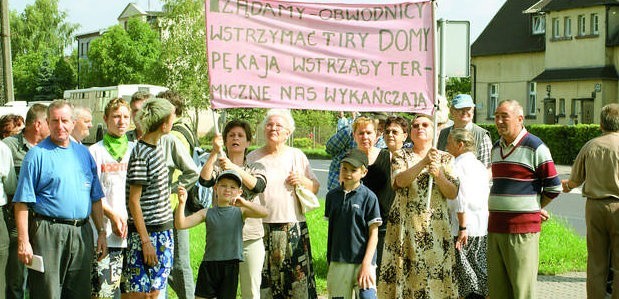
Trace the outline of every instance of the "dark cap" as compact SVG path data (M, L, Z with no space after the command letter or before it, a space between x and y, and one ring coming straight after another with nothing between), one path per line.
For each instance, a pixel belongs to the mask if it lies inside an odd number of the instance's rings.
M346 162L352 165L353 167L358 168L362 166L367 167L368 163L368 158L366 154L360 150L356 148L355 149L351 149L344 157L341 162L341 163Z
M228 178L233 180L239 184L239 187L242 183L242 179L239 173L233 170L226 170L222 172L221 172L217 178L216 181L216 183L220 181L223 178Z

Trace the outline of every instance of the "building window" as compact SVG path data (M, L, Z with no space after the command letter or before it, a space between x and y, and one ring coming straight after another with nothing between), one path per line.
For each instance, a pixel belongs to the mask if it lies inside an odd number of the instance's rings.
M571 18L567 17L565 17L564 20L564 37L571 37Z
M560 33L559 31L560 27L559 20L558 18L553 18L553 30L552 35L553 33L553 38L558 38L560 37Z
M595 14L591 14L591 33L592 35L596 35L599 34L599 29L598 14L594 13Z
M579 15L578 18L578 34L579 36L583 36L586 35L586 20L584 15Z
M565 99L564 98L560 98L559 101L559 116L564 117L565 117L566 113Z
M535 15L533 16L532 17L532 34L544 34L545 32L545 16L543 15Z
M487 108L487 117L490 119L494 118L494 113L496 109L498 103L499 93L499 85L496 83L493 83L489 84L488 89L489 94Z
M528 97L527 98L527 115L535 115L536 113L536 102L537 98L536 93L536 83L534 82L529 82L528 84L527 93Z

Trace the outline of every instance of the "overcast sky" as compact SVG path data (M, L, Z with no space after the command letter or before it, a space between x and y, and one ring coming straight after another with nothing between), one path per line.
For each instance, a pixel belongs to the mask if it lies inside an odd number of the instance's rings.
M78 33L88 32L106 28L117 23L117 18L128 3L133 2L145 10L161 10L161 2L158 0L137 0L133 1L121 0L104 1L102 0L59 0L59 5L60 9L66 11L69 17L69 22L81 24ZM471 28L471 43L475 40L498 10L506 0L437 0L438 4L437 17L449 20L469 20ZM26 5L34 4L35 0L9 0L9 9L22 12ZM383 3L386 1L376 0L354 0L366 3ZM320 0L320 2L338 2L327 0ZM388 2L406 2L405 1L390 1Z

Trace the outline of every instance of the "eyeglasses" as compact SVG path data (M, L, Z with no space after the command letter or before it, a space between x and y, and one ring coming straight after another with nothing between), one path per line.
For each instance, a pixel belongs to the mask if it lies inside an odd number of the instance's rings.
M285 129L286 129L283 125L276 123L267 123L266 126L267 129L270 129L278 131Z
M421 127L426 128L430 127L432 125L428 122L423 122L425 123L416 123L412 124L412 128L415 129L417 129Z
M385 129L385 134L388 135L392 135L397 136L403 133L398 130L394 129L387 129L386 131Z

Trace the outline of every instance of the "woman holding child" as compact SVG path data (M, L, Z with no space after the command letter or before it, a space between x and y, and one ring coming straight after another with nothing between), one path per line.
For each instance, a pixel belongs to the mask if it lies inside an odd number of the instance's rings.
M380 270L381 279L378 286L378 298L457 298L458 294L455 279L452 272L455 261L454 248L450 231L449 212L447 206L447 198L455 198L458 190L458 179L452 174L453 156L431 147L434 134L434 127L430 116L419 115L412 122L410 134L414 148L397 150L393 155L392 166L392 182L396 195L387 220L387 229L382 264ZM426 207L430 175L434 179L430 201L430 210Z
M212 187L215 183L215 178L224 170L234 170L242 177L242 197L249 202L259 203L257 195L263 192L266 186L265 168L259 163L247 163L246 154L252 139L251 127L248 122L241 120L232 120L226 124L222 135L217 134L213 140L213 145L211 153L201 171L200 182L204 187ZM240 275L241 295L243 299L254 298L260 298L261 275L264 262L265 252L263 240L264 232L261 218L247 218L243 227L243 260L239 266ZM225 144L226 154L219 156Z
M268 214L263 220L265 233L264 240L266 255L262 282L264 295L271 298L317 298L309 235L305 217L295 193L295 186L300 185L315 193L319 192L319 183L312 171L307 157L299 150L286 145L286 141L295 129L294 120L289 110L277 109L272 109L267 112L264 122L264 133L267 143L262 147L250 153L247 157L247 161L251 163L259 162L268 170L266 176L268 183L264 191L260 196L261 203L267 208Z

